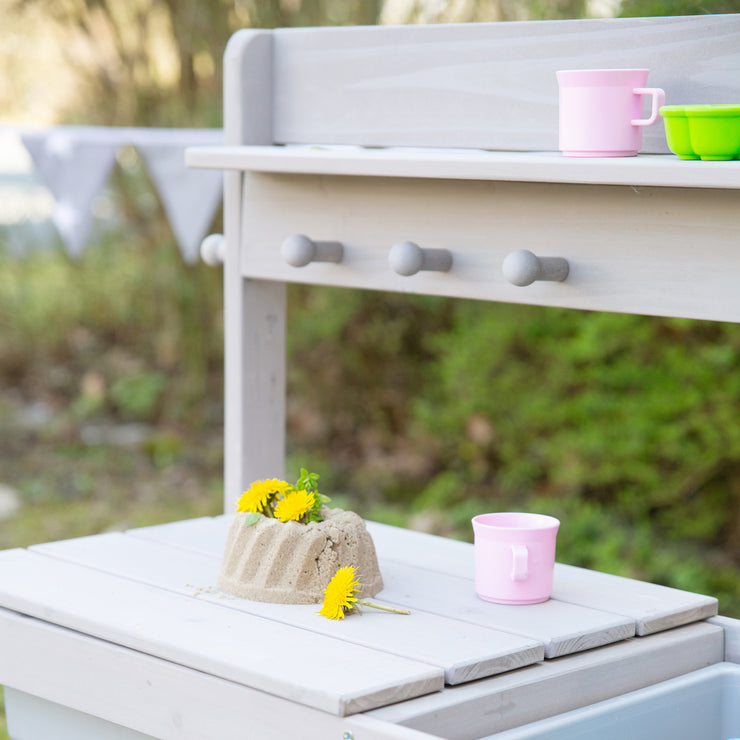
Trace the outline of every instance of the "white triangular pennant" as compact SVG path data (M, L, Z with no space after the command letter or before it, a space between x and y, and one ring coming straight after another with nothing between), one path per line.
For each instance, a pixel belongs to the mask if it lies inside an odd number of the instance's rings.
M102 189L114 164L118 144L116 140L105 137L91 137L86 129L71 127L61 127L46 130L21 132L21 139L33 160L39 176L55 197L56 203L52 218L69 253L73 256L79 256L85 245L91 230L93 218L93 202Z
M152 181L157 191L184 259L191 264L198 260L200 244L210 227L221 201L223 177L221 171L191 169L186 166L184 154L187 144L158 141L148 143L136 142L136 147L144 160Z

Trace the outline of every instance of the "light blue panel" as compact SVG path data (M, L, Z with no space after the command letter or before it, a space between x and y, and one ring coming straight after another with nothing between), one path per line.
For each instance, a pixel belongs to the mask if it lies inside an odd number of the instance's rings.
M5 686L4 691L8 733L13 740L79 740L86 738L93 740L155 740L152 736L143 734L104 720Z
M714 665L659 684L587 707L491 736L481 740L627 740L729 740L740 737L740 665L726 662Z

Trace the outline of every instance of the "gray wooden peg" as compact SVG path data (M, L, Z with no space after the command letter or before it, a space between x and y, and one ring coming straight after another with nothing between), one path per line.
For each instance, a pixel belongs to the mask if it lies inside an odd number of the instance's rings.
M539 257L527 250L521 249L508 254L503 261L502 270L504 275L508 281L517 286L527 286L536 281L564 281L569 273L569 265L566 259L558 257Z
M295 234L286 238L281 245L281 252L284 259L287 263L295 267L305 266L312 262L329 262L338 263L342 261L344 254L344 248L342 242L332 241L315 241L302 234Z
M452 254L449 250L443 249L422 248L410 241L403 241L393 245L389 253L389 262L391 267L396 273L406 276L413 275L420 271L438 271L445 272L450 270L453 260Z
M211 234L204 238L200 246L200 255L203 262L210 266L216 266L224 264L226 244L223 234Z

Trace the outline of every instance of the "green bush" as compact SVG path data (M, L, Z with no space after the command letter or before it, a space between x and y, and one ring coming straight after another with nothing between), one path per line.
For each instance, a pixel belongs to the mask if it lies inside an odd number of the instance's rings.
M546 511L563 519L559 557L567 562L719 595L724 613L740 614L740 500L736 473L740 468L740 426L733 411L740 405L740 326L729 324L321 289L303 289L293 294L291 386L294 395L293 442L303 454L319 456L367 514L470 539L470 517L479 511L511 508Z

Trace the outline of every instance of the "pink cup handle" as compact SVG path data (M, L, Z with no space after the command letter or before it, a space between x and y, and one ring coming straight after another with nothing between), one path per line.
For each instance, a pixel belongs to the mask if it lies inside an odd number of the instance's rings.
M511 579L515 581L523 581L527 579L528 575L528 551L526 546L517 544L512 545L513 563Z
M652 96L652 107L649 119L637 119L631 120L631 124L635 126L647 126L656 122L659 113L659 109L665 102L665 93L662 89L656 88L636 88L633 93Z

